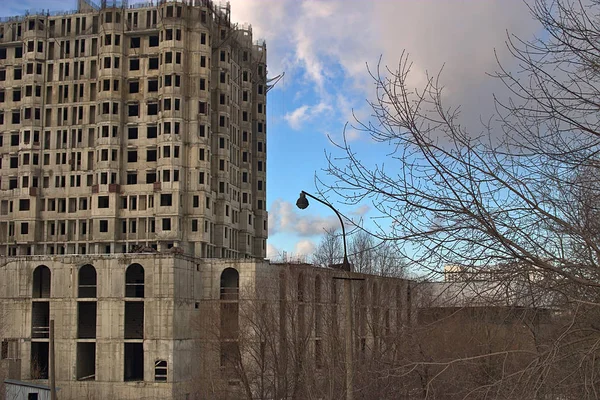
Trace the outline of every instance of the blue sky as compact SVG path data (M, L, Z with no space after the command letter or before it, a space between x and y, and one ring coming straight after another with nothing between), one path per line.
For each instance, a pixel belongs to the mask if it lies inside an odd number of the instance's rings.
M276 258L285 251L288 256L310 256L325 228L338 227L338 221L329 209L313 202L307 210L296 210L295 203L300 191L315 192L315 173L323 180L329 179L321 171L326 165L325 152L336 152L329 139L340 140L345 123L352 119L352 113L363 119L370 117L367 100L374 98L373 86L365 65L375 66L381 56L383 64L394 68L403 50L408 51L413 62L411 82L416 88L421 85L427 71L435 74L444 66L442 78L445 85L445 99L448 105L462 105L462 122L477 129L481 117L493 114L492 93L502 93L500 83L486 75L496 69L494 49L498 51L500 59L511 62L504 45L507 30L523 38L531 38L537 28L522 0L231 0L232 21L252 24L254 37L267 40L269 75L274 76L285 71L285 78L268 94L268 173L267 188L270 232L268 256ZM68 10L76 8L76 0L3 0L0 5L0 16L21 15L27 10ZM376 163L385 152L385 145L376 144L367 137L351 129L348 133L349 140L367 162ZM337 198L329 198L331 202L345 214L369 224L375 215L371 204L344 207Z

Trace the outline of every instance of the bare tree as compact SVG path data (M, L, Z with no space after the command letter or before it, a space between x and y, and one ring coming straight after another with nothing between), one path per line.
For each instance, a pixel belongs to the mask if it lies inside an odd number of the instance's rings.
M316 265L324 267L341 262L343 258L343 245L342 238L336 229L326 229L321 241L318 245L312 257L312 263Z
M439 273L445 264L462 265L490 280L529 281L544 294L537 306L560 307L567 317L561 333L553 337L556 343L538 343L528 368L520 372L519 398L582 398L599 389L595 372L599 368L594 343L600 342L600 332L592 320L600 316L600 244L598 240L596 199L600 188L596 178L600 176L600 122L599 118L600 76L597 59L600 52L600 1L538 0L529 9L545 30L541 37L529 41L510 36L506 42L520 70L513 71L500 67L496 75L512 93L509 99L497 99L498 117L485 126L484 135L479 127L471 130L460 123L459 109L444 103L442 76L429 76L424 87L416 90L409 86L412 63L404 53L396 69L379 67L371 73L376 85L377 100L370 103L374 120L356 121L354 128L368 133L375 142L386 144L385 170L383 164L370 168L347 140L337 144L341 153L330 156L327 172L333 179L326 186L344 202L354 205L370 201L386 223L374 234L377 239L403 244L397 248L417 269ZM496 379L504 383L509 378L500 374ZM576 373L571 370L576 365L580 366Z
M357 272L373 274L375 270L375 265L373 265L373 261L375 253L375 244L371 235L367 232L363 230L357 230L350 236L349 251L349 257L353 266L353 270Z
M395 243L388 241L378 241L367 231L363 229L356 229L348 236L348 258L353 267L353 271L362 273L394 277L405 277L407 264L405 259L399 253L395 248ZM312 257L313 263L320 266L327 266L333 264L340 263L343 258L343 247L342 238L339 232L335 230L326 230Z

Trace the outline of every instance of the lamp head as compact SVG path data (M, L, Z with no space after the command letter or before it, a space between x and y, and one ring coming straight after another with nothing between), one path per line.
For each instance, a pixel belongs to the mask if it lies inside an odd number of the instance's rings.
M309 203L304 192L302 191L296 203L297 207L300 209L305 209L308 207Z

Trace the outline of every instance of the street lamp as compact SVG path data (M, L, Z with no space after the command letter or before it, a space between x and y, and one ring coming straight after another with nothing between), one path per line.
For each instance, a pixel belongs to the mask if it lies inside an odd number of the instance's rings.
M343 246L344 251L343 260L342 264L337 264L331 265L346 271L352 272L352 267L348 260L347 253L346 235L344 223L342 218L340 214L332 205L327 202L316 197L302 190L296 203L297 207L302 210L306 209L309 205L308 199L305 197L307 196L327 206L334 211L338 218L340 222L342 230L342 234Z
M344 280L345 305L346 311L345 353L347 364L345 381L346 385L346 400L352 400L353 398L353 336L353 324L352 301L352 287L351 282L354 280L365 280L362 278L356 278L347 273L347 276L332 278L335 280ZM344 250L344 255L342 264L331 265L345 271L352 272L352 267L348 260L347 255L346 235L343 220L339 212L330 204L302 190L296 204L299 209L306 209L309 204L307 196L327 206L335 212L339 219L341 225Z

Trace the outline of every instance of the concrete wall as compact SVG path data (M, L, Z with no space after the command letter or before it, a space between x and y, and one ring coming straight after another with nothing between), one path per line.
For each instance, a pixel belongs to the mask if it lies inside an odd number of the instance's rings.
M47 336L32 336L34 304L49 302L49 318L55 321L57 379L63 398L132 398L185 399L187 394L208 398L230 395L240 388L240 377L222 365L223 340L240 342L240 346L256 346L261 335L258 325L267 322L275 335L281 335L284 329L289 338L301 332L307 335L309 348L308 354L312 354L318 340L342 336L346 316L343 299L343 285L333 277L347 277L346 272L303 265L270 264L265 261L199 259L177 254L140 254L69 256L28 256L3 258L0 268L0 304L8 324L0 339L17 339L19 343L20 375L23 380L32 379L32 344L45 345L48 341ZM410 323L411 313L406 310L409 281L358 274L350 274L359 281L353 283L355 311L360 309L363 314L357 314L356 321L366 318L370 327L379 327L379 333L371 328L358 334L370 346L375 346L376 336L400 332L403 326ZM97 279L96 298L78 298L79 271L83 265L93 265ZM127 269L136 263L144 267L144 297L128 297L126 287ZM32 298L34 270L41 265L47 266L51 273L50 298ZM79 321L87 320L86 333L91 319L78 315L79 303L96 304L96 337L80 338ZM139 345L143 360L143 376L133 381L124 381L126 371L138 371L137 367L127 366L128 345L132 348ZM128 321L141 320L141 315L134 314L126 319L125 310L139 308L143 304L143 331L139 337L126 336ZM321 312L324 326L329 325L333 309L337 310L337 332L316 332L315 317ZM236 310L240 333L224 332L224 310ZM239 277L239 290L225 287L223 292L221 277L226 270L236 270ZM155 365L158 360L167 361L167 382L155 381ZM90 375L87 371L95 369L94 380L81 381L77 379ZM250 357L247 368L254 368Z
M218 364L205 362L219 354L213 329L219 323L214 311L219 299L221 272L227 268L234 268L240 272L240 293L246 293L246 288L253 288L256 265L266 264L239 260L202 260L174 254L129 254L98 256L13 257L5 259L0 271L0 289L0 304L5 312L6 321L10 321L3 333L2 338L16 338L20 339L21 377L31 380L31 341L47 343L47 337L32 338L32 307L35 302L49 302L49 318L55 321L57 381L65 398L137 398L143 393L146 398L182 398L193 389L200 365L206 376L218 374ZM143 343L144 380L137 382L124 382L125 343ZM125 337L125 302L144 303L143 338L130 340ZM77 381L78 369L77 349L78 343L95 343L95 381ZM78 306L81 302L97 304L96 337L92 339L80 339L78 333ZM97 271L97 297L78 299L78 271L84 265L92 265ZM144 298L126 297L125 281L127 268L133 264L140 264L144 269ZM46 265L51 271L50 298L32 299L33 271L40 265ZM154 382L154 369L156 360L167 360L167 382Z

